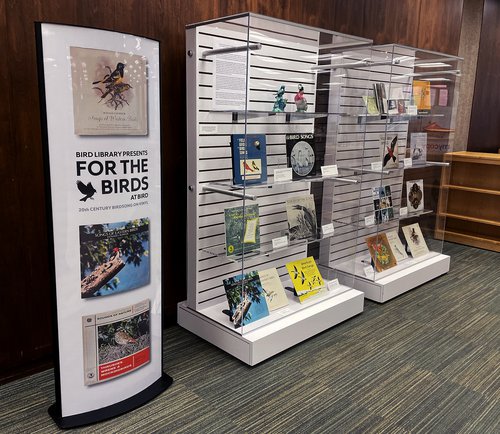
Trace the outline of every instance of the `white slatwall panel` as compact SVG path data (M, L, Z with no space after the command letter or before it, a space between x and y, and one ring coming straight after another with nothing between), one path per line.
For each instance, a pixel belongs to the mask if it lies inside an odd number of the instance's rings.
M196 171L197 187L197 207L187 211L196 213L196 249L188 245L188 261L195 261L188 267L195 272L195 289L188 288L188 303L192 308L199 309L221 301L225 296L222 280L241 272L241 263L234 262L222 256L215 256L207 251L223 251L225 243L224 208L242 205L241 200L217 193L202 193L202 185L213 182L230 182L232 175L231 149L230 144L231 134L245 134L245 121L243 115L233 122L232 113L212 113L213 75L214 58L202 58L201 53L212 48L219 42L235 41L235 45L246 45L247 28L241 24L219 23L196 28L196 132L192 135L197 140L189 146L196 146L196 159L190 159L188 171ZM250 42L262 42L262 49L250 53L249 110L271 111L274 100L274 95L281 84L287 85L287 96L291 105L299 82L304 85L310 112L315 110L315 75L310 68L316 64L319 33L252 17L252 27L250 31ZM266 134L268 179L272 180L274 168L286 167L286 156L285 133L314 133L314 121L310 119L293 120L286 124L284 116L251 117L247 120L246 133ZM248 194L257 194L259 203L261 244L267 243L287 229L287 220L285 204L286 198L309 193L309 183L295 183L287 186L278 186L271 189L247 188ZM303 245L255 258L245 258L245 269L250 270L277 267L280 275L286 275L285 263L306 256L307 250Z

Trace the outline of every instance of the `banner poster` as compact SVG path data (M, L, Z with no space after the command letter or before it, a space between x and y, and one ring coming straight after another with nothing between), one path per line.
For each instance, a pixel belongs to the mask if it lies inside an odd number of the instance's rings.
M168 387L172 379L162 372L161 261L161 165L159 63L159 42L126 34L82 27L37 23L36 28L47 191L54 271L56 352L55 365L56 403L48 410L59 426L66 428L91 423L123 413L148 401Z

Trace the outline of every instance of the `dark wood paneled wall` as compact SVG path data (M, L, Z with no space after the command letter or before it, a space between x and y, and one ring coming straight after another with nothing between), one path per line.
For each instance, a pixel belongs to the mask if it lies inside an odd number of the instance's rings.
M2 245L0 303L0 328L2 332L2 349L0 355L0 379L32 363L38 364L51 353L49 265L47 258L47 243L41 135L35 50L34 20L96 27L152 37L161 41L162 98L164 153L163 157L166 207L164 214L165 241L164 270L170 276L174 276L164 288L164 308L167 318L174 320L176 303L185 298L185 193L183 186L186 178L185 137L185 25L221 16L250 11L315 26L372 38L378 43L395 42L457 54L463 0L251 0L245 1L223 0L0 0L0 52L3 60L0 64L0 185L2 193L1 230Z
M500 0L484 0L483 19L480 39L476 77L469 132L467 151L484 152L497 152L500 148L500 28Z

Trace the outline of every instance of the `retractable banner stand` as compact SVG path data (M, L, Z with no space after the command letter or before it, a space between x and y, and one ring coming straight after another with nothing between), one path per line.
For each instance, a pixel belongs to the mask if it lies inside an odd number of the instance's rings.
M47 192L51 248L53 258L56 402L48 411L60 427L67 428L92 423L124 413L145 403L166 389L173 380L162 371L162 352L161 185L160 95L159 76L159 42L142 37L88 28L42 23L36 23Z

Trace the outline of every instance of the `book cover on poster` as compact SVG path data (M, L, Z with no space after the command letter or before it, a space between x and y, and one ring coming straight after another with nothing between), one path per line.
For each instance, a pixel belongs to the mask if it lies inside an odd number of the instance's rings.
M113 51L76 47L70 47L71 70L73 93L74 133L78 135L148 135L147 99L147 59L143 56Z
M286 199L286 208L290 241L302 239L312 240L317 239L317 222L314 196L312 194L299 197Z
M368 247L371 257L375 266L376 271L380 272L391 268L397 265L395 257L390 246L389 242L385 233L380 233L370 237L365 238L366 243Z
M410 156L412 160L412 165L422 165L426 163L427 155L427 133L411 133L410 138Z
M228 208L224 209L225 228L226 256L235 256L258 251L260 245L259 204L253 204L251 205Z
M392 198L391 188L390 184L385 186L373 187L372 192L373 201L374 205L375 217L375 221L377 224L386 223L394 218L394 214Z
M418 223L417 223L403 227L402 228L403 233L411 253L412 257L416 258L425 254L430 253L424 238L420 227Z
M233 134L231 137L232 163L233 175L233 183L240 185L261 183L267 181L266 137L262 134L250 134L246 135L246 141L244 134Z
M288 299L276 268L267 269L258 271L259 278L261 283L269 310L272 311L288 305Z
M424 210L424 192L423 179L418 180L406 181L407 201L408 212L411 213L419 212Z
M379 139L380 139L380 147L382 151L382 165L383 169L389 169L398 168L399 164L398 147L398 134L393 134L388 133L385 135L381 135Z
M141 287L150 284L149 218L143 218L134 220L100 224L84 225L79 227L80 250L81 298L86 298L110 295Z
M91 386L124 375L145 365L150 362L150 303L148 299L135 304L111 311L82 316L84 371L84 385Z
M313 256L290 262L286 264L286 267L294 287L295 292L301 303L312 297L325 293L327 289Z
M298 179L316 175L317 170L316 165L316 157L315 136L312 134L286 134L287 167L292 167L292 179Z
M246 325L265 317L269 315L269 311L264 293L257 270L252 272L238 275L223 280L226 296L228 301L230 318L233 323L235 328Z

